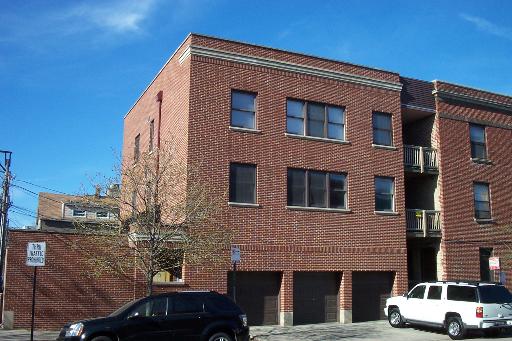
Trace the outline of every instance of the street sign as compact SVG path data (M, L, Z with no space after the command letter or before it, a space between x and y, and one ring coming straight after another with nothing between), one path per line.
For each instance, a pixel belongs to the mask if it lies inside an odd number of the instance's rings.
M489 269L492 270L500 270L500 261L499 257L490 257L489 260Z
M26 265L29 266L37 267L41 266L45 266L45 262L46 244L45 242L29 242L27 246L27 252Z
M232 246L231 249L231 262L235 263L239 263L241 258L240 253L240 248L235 246Z

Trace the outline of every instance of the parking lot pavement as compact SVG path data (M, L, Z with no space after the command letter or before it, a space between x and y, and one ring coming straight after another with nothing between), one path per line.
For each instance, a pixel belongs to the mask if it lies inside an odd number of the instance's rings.
M447 341L451 339L442 330L429 328L414 328L410 327L397 329L390 326L387 321L373 321L360 323L346 324L332 323L309 325L287 327L271 326L251 327L251 338L255 341L299 341L306 340L310 341L353 340L402 340ZM478 332L474 332L467 335L467 339L480 340L512 340L512 333L508 333L498 338L484 338L482 333Z
M5 341L25 341L30 340L30 330L17 329L13 330L6 330L0 329L0 340ZM59 331L34 331L34 340L41 341L47 341L51 340L54 341L58 337Z

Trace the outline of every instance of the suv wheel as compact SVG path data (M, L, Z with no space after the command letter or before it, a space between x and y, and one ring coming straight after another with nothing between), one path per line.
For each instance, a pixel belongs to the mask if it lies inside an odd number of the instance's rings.
M395 328L400 328L404 327L404 323L403 318L398 308L393 308L389 310L388 316L388 320L390 325Z
M232 337L225 333L221 332L220 333L216 333L209 338L208 340L211 341L232 341Z
M446 327L448 336L452 339L457 340L463 339L465 334L465 329L461 319L458 317L452 317L448 319Z
M96 336L98 337L94 337L91 341L112 341L109 337L103 336Z

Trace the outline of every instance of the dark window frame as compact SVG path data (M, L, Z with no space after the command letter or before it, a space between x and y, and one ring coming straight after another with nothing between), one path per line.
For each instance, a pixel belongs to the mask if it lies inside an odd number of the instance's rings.
M257 165L255 164L235 162L231 162L229 168L229 202L243 204L257 204ZM236 184L232 178L233 174L233 167L250 168L254 168L254 182L253 195L250 201L237 201L237 198L234 197L235 193L234 187Z
M342 106L312 101L308 101L294 98L286 98L286 120L288 126L288 119L302 119L302 134L298 134L294 132L289 132L287 127L286 133L303 136L341 141L346 141L346 108ZM322 121L311 119L309 113L309 106L312 105L323 106L324 115ZM289 101L302 103L302 118L289 114L288 109L288 103ZM310 133L310 124L312 121L323 122L322 136L315 136ZM342 118L342 123L339 123L329 120L329 108L337 109L341 110ZM341 126L343 135L342 139L333 137L329 137L329 125L336 126Z
M137 134L134 140L134 163L136 163L139 161L140 155L140 134L141 133Z
M488 220L492 219L492 212L491 197L490 184L486 182L473 182L473 192L474 214L474 218L478 220ZM476 195L476 187L479 186L485 186L487 190L488 201L477 200ZM481 210L477 209L478 203L487 203L488 208L488 212L487 210Z
M348 177L347 173L341 172L330 172L296 168L287 168L287 205L294 207L302 207L321 208L346 210L348 209ZM290 198L290 172L302 172L304 181L302 188L304 188L304 193L303 195L304 205L294 205ZM323 194L324 198L325 206L313 206L311 203L311 186L310 174L320 175L319 174L324 176L325 189ZM332 207L332 199L331 195L336 191L343 192L343 206ZM331 176L343 176L343 189L339 190L336 187L332 188L331 180Z
M149 131L149 143L148 148L149 152L153 151L154 145L154 125L155 121L153 118L150 122Z
M491 281L492 277L492 275L491 271L489 267L489 258L492 257L493 253L493 248L479 248L479 252L480 272L480 280L483 281Z
M486 127L482 125L476 124L471 124L473 123L469 124L469 136L470 140L471 156L472 159L486 160L488 159L487 142L487 138ZM483 134L483 138L484 142L476 141L472 139L471 129L477 129L481 129ZM481 147L484 153L484 155L479 156L478 154L477 156L477 147Z
M247 91L245 90L231 89L230 106L230 126L236 128L256 130L257 128L257 111L258 103L257 99L258 95L256 92ZM252 111L241 108L235 108L233 102L233 97L235 93L254 96L253 102L254 110ZM237 111L247 113L252 113L253 119L253 123L254 121L253 127L245 127L233 124L233 111Z
M378 212L396 212L395 200L396 192L395 178L394 177L384 176L375 176L374 179L374 189L375 211ZM378 194L383 195L390 195L391 197L391 208L385 210L377 209L377 196ZM391 193L378 193L377 190L377 179L380 179L391 180L392 186L392 188Z
M375 111L372 114L372 127L373 137L373 141L374 145L394 147L393 125L393 115L390 113ZM376 139L375 138L375 132L379 132L380 131L389 133L390 139L389 144L387 144L377 143ZM376 120L375 119L376 116L380 116L384 117L389 118L390 122L390 128L388 129L377 127L375 125Z

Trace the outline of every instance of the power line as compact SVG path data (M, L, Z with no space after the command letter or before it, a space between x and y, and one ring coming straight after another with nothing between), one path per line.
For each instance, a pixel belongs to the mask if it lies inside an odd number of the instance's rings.
M68 194L61 191L44 186L36 184L33 183L25 180L16 179L15 177L14 182L20 182L31 185L32 186L41 188L47 190L57 193L62 194Z

